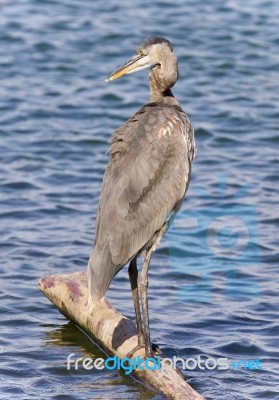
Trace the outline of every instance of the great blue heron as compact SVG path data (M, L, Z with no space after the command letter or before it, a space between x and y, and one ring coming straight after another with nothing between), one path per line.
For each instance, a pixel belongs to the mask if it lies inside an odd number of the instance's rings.
M93 304L104 296L114 276L129 262L129 274L135 309L138 337L138 347L144 347L146 356L152 355L150 338L147 295L149 265L152 253L181 205L189 183L191 166L195 153L194 131L188 118L171 92L172 86L176 83L178 76L177 58L169 41L159 37L148 37L130 60L108 77L107 81L111 81L124 75L150 67L149 79L151 102L142 107L139 111L118 129L113 134L109 153L110 159L104 175L96 222L94 246L91 253L88 265L88 281ZM142 270L138 280L137 258L141 253L145 254Z

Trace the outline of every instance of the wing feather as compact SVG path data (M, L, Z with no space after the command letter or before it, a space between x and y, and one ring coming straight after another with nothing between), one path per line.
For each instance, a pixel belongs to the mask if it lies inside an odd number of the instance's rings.
M110 152L111 158L104 177L102 192L100 200L95 241L95 247L108 246L114 266L125 265L151 239L155 232L163 226L168 216L184 195L189 178L190 168L190 159L187 138L187 130L183 128L183 123L187 129L187 120L183 112L177 107L164 107L160 106L151 108L146 106L115 133Z

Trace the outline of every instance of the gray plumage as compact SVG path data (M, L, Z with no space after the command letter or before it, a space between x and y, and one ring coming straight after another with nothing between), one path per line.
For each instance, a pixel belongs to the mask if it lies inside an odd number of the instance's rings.
M165 39L152 37L147 39L131 60L109 77L110 80L146 67L151 67L149 78L151 97L151 102L143 107L113 134L109 153L110 157L104 176L97 215L94 246L89 260L88 273L90 292L94 302L104 296L113 278L123 266L144 250L152 247L160 238L157 233L166 231L170 219L180 208L189 183L192 161L195 154L194 132L189 120L170 90L178 78L177 61L170 42Z

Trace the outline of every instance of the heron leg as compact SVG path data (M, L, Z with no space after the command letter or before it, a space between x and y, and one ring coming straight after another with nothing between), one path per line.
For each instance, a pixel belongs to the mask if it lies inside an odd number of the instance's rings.
M146 255L140 277L140 291L142 303L143 326L143 331L146 357L152 357L152 349L151 344L149 324L148 303L147 293L148 287L148 272L151 258L153 250L153 246L148 249Z
M144 345L144 339L142 325L142 320L140 308L139 294L138 287L138 276L137 261L137 257L136 255L130 262L128 270L131 287L134 303L135 312L136 318L137 329L138 339L138 344L137 348L133 350L133 352L138 348L143 347Z

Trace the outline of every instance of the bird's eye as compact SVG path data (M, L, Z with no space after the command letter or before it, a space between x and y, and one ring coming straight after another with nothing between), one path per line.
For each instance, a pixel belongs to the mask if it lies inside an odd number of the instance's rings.
M143 56L144 56L144 52L143 49L139 49L138 54L138 55Z

